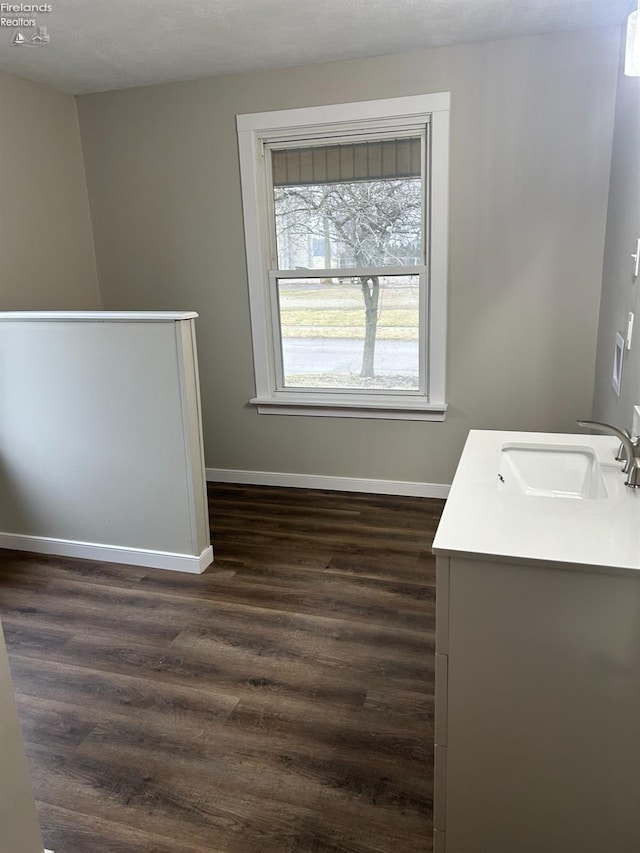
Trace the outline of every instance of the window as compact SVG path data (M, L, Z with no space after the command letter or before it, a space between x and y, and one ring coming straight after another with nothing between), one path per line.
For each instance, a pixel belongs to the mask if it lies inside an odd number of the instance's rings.
M256 396L251 401L261 413L274 413L439 420L444 419L448 187L448 93L237 116L256 383Z

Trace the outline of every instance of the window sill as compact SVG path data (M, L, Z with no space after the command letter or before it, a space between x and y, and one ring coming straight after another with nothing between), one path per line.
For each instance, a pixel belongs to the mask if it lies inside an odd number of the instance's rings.
M326 396L322 400L315 395L287 395L286 398L260 397L252 398L249 403L256 406L259 414L293 415L381 419L432 421L441 422L445 420L447 403L427 403L423 401L412 401L407 398L377 400L371 397L359 400L339 398Z

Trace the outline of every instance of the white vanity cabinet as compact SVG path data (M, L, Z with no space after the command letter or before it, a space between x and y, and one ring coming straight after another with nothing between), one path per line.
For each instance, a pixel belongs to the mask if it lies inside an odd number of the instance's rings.
M437 561L437 602L434 851L440 853L638 853L640 845L640 494L623 486L624 479L610 457L617 442L601 437L528 435L528 440L585 441L597 448L608 492L601 499L584 501L505 494L495 484L502 444L514 440L515 433L478 432L470 434L434 544Z

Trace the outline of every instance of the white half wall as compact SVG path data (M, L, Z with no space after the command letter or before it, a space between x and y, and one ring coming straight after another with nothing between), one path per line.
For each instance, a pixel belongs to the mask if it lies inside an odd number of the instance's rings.
M193 314L113 315L105 312L92 314L0 314L0 547L201 572L211 560Z

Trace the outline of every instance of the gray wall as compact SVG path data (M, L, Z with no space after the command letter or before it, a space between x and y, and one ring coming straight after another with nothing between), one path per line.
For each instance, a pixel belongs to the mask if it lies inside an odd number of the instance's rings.
M631 253L635 251L636 240L640 237L640 78L623 76L623 53L621 53L614 131L610 187L605 247L593 410L594 418L631 429L633 405L640 405L640 282L633 277ZM629 311L635 314L634 336L631 351L625 351L622 386L620 396L616 396L611 384L616 331L625 336Z
M620 30L606 28L436 49L402 55L246 74L79 97L78 103L102 294L105 309L197 309L206 457L209 467L450 483L468 428L573 431L575 419L589 412L591 405ZM235 118L240 113L440 91L452 92L448 417L444 424L257 415L246 403L254 393Z
M0 74L0 260L0 310L92 309L100 307L100 301L87 193L75 98L5 74Z

